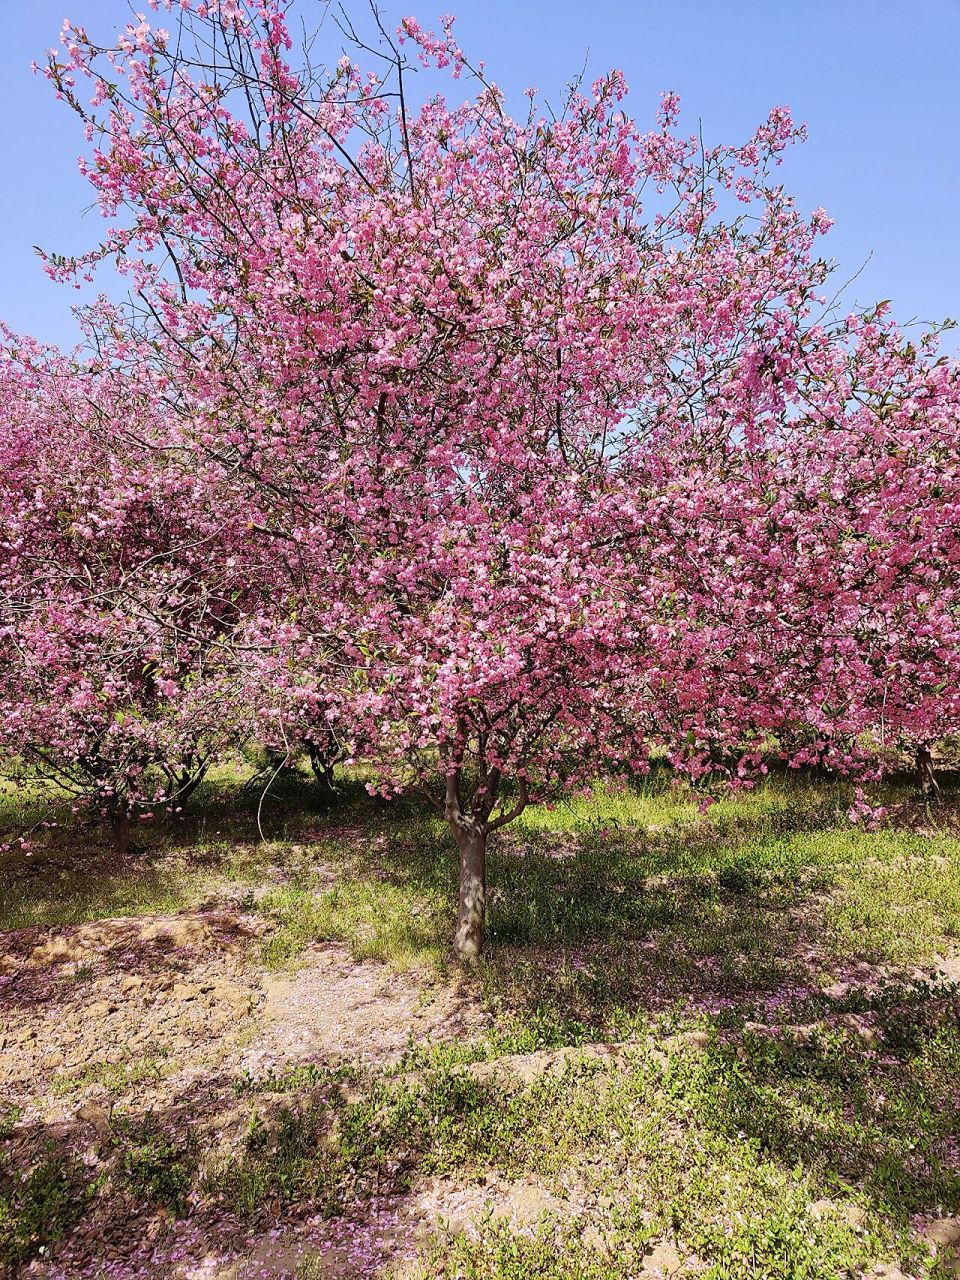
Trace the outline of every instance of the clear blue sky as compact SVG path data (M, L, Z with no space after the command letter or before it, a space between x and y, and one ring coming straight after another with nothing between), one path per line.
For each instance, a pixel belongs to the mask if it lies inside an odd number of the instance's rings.
M810 126L810 142L791 153L782 174L806 210L822 203L838 222L826 243L847 277L873 255L851 291L851 299L864 303L891 297L900 319L960 317L960 254L957 247L960 165L960 0L808 0L803 5L781 0L438 0L382 0L391 19L411 13L433 26L439 12L456 11L459 41L511 95L532 83L553 97L588 57L588 75L617 64L629 77L633 114L649 124L662 88L679 91L690 127L701 117L707 141L739 141L775 104L786 103ZM85 24L92 34L110 36L131 12L126 0L0 0L0 124L5 171L0 212L0 315L17 329L69 345L77 334L69 309L77 295L46 280L31 249L35 243L66 253L87 247L98 237L99 221L74 162L82 142L77 120L28 68L54 42L64 16ZM321 12L319 0L299 0L308 23Z

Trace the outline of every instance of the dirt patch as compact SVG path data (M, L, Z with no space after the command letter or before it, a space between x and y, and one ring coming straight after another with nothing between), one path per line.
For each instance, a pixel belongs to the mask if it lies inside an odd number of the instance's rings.
M49 936L33 948L25 962L32 967L43 967L71 962L78 963L99 959L117 950L125 951L134 945L166 951L216 945L235 945L240 935L235 918L222 915L205 917L198 915L183 916L161 916L145 919L135 917L108 919L81 925L68 932Z
M527 1054L503 1055L491 1061L481 1061L463 1065L458 1071L480 1081L514 1081L526 1086L547 1075L563 1073L571 1063L593 1064L604 1067L623 1063L631 1051L631 1044L592 1043L539 1051Z
M260 923L255 919L222 912L194 912L176 916L110 919L55 931L25 930L5 938L5 959L16 963L0 980L0 1090L19 1089L28 1084L39 1095L50 1085L56 1093L68 1092L73 1085L92 1084L111 1067L149 1058L178 1071L209 1058L261 1002L258 978L245 964L243 954Z
M310 951L307 964L291 974L265 975L261 983L264 999L260 1014L262 1033L244 1056L243 1067L253 1073L285 1063L302 1061L349 1062L372 1067L387 1067L396 1063L411 1043L457 1039L478 1034L489 1023L471 992L441 985L428 973L395 973L380 963L355 961L345 948L331 944Z
M110 1195L101 1195L58 1250L57 1261L30 1273L56 1280L88 1275L145 1280L246 1280L300 1276L309 1259L310 1274L344 1280L377 1275L413 1254L416 1230L404 1204L384 1197L360 1200L335 1220L291 1214L272 1230L253 1232L212 1204L198 1203L183 1222L138 1200L111 1180L127 1124L150 1123L172 1138L192 1132L196 1152L205 1157L242 1147L254 1110L268 1121L273 1100L239 1101L235 1086L244 1077L304 1063L354 1063L374 1072L394 1065L411 1043L470 1036L486 1024L470 991L446 987L430 973L395 974L382 964L355 961L344 946L323 946L308 953L299 969L280 975L263 972L254 944L267 926L260 915L245 911L239 901L221 900L177 915L107 919L78 926L17 931L4 936L0 982L0 1102L16 1104L21 1113L5 1153L15 1167L29 1168L48 1149L72 1152L87 1169L109 1177Z
M487 1216L504 1220L513 1230L524 1230L534 1227L547 1216L574 1216L583 1208L574 1197L558 1195L532 1179L511 1181L492 1175L471 1185L451 1179L432 1178L423 1182L411 1196L405 1208L408 1218L425 1226L432 1225L453 1234L461 1232L476 1234L477 1225Z

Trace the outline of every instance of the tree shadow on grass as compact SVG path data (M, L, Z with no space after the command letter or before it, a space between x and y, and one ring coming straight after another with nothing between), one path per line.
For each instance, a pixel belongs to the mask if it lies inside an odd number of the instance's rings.
M721 1037L710 1047L702 1069L711 1082L710 1124L731 1140L753 1142L758 1152L788 1168L801 1167L814 1172L826 1189L858 1190L881 1212L905 1225L913 1215L936 1217L960 1212L960 989L956 984L892 984L865 1001L852 991L815 1028L772 1024ZM857 1013L842 1013L843 1006L859 1008Z
M514 829L491 851L491 953L477 984L509 1026L532 1026L531 1047L605 1039L662 1041L693 1018L710 1032L706 1049L669 1060L654 1088L678 1100L676 1124L713 1133L725 1145L809 1177L826 1195L858 1191L878 1214L903 1224L909 1215L954 1212L960 1199L960 1031L954 991L918 983L832 934L830 904L842 835L827 827L815 791L773 811L737 812L649 829L605 820L572 822L567 830ZM194 1152L205 1143L205 1117L218 1126L236 1098L236 1080L211 1074L147 1117L133 1109L123 1140L109 1135L113 1162L133 1148L123 1179L105 1182L116 1209L80 1214L73 1227L80 1251L119 1250L122 1276L185 1233L208 1249L248 1224L291 1219L320 1203L338 1212L340 1192L325 1201L332 1183L350 1188L359 1215L440 1160L499 1160L546 1105L556 1108L557 1133L565 1127L566 1086L513 1112L500 1093L444 1076L423 1105L319 1100L310 1074L290 1081L292 1116L279 1143L271 1126L239 1137L239 1163L219 1192L247 1203L247 1222L201 1198L184 1227L171 1227L172 1208L161 1200L179 1195ZM385 806L353 784L327 814L298 809L285 820L290 845L267 852L282 874L302 858L306 885L314 860L335 864L357 891L317 915L320 930L388 929L427 905L452 917L456 872L453 850L441 825L415 806ZM7 1142L9 1167L29 1180L51 1150L75 1151L78 1164L50 1169L34 1184L41 1203L72 1214L74 1174L84 1182L80 1206L102 1205L97 1169L82 1162L91 1142L90 1125L32 1123ZM227 794L213 831L225 844L207 844L195 859L200 869L218 871L231 836L251 832L251 807L232 814ZM132 974L177 961L161 941L147 946L135 930L116 954ZM347 1118L351 1144L346 1164L323 1165L330 1114ZM116 905L118 882L131 871L105 862L91 892ZM162 840L156 845L155 873L167 876ZM60 850L69 876L84 869ZM504 1131L504 1115L517 1121L515 1131ZM261 1113L286 1106L259 1101ZM34 893L49 892L37 872ZM68 944L76 926L59 929Z
M329 857L347 870L371 872L376 860L370 838L372 832L402 842L423 825L423 817L408 806L390 806L369 796L360 782L352 778L340 782L337 795L299 771L288 770L274 784L266 802L236 774L206 779L182 815L158 814L157 822L138 826L134 848L128 856L117 855L100 825L83 818L37 835L35 849L27 856L15 846L0 853L0 931L21 930L35 926L56 928L109 917L176 911L194 906L221 889L310 880L312 870ZM0 846L22 827L20 811L0 804Z
M713 869L704 859L696 870L662 871L674 857L683 866L689 851L677 846L702 842L702 835L642 844L635 852L601 850L591 844L563 863L529 854L519 859L501 854L494 882L488 981L499 987L506 1002L524 1007L555 1001L566 1016L580 1017L594 1033L608 1031L611 1017L632 1014L643 1018L678 1003L709 1012L777 997L795 1000L812 993L831 960L822 940L826 881L814 867L776 869L737 859L735 848L718 853Z
M778 811L654 830L579 831L560 844L549 837L505 844L491 857L491 944L486 983L504 1006L527 1012L552 1005L567 1018L580 1018L594 1036L623 1034L632 1018L640 1021L673 1006L737 1022L772 1015L799 1021L818 1017L830 988L851 984L869 991L900 975L910 979L916 966L931 972L934 952L950 946L960 923L960 843L950 834L893 828L874 833L839 825L808 802Z
M956 992L918 987L890 991L873 1008L870 1038L845 1023L825 1024L809 1036L787 1028L750 1028L710 1035L704 1045L653 1036L637 1046L638 1056L582 1067L574 1059L560 1076L478 1078L447 1062L406 1075L371 1077L313 1063L293 1064L278 1074L251 1081L221 1070L194 1079L157 1105L129 1095L112 1110L88 1104L62 1123L10 1123L0 1134L0 1188L20 1236L1 1242L20 1263L43 1244L60 1250L57 1273L157 1277L171 1275L175 1262L250 1256L250 1241L303 1224L307 1246L321 1249L333 1222L347 1223L343 1238L365 1241L338 1275L373 1276L417 1223L404 1216L407 1192L420 1176L445 1171L469 1182L481 1170L499 1169L509 1177L542 1176L551 1166L576 1172L583 1157L606 1191L624 1206L660 1187L663 1203L655 1201L657 1230L671 1228L709 1263L725 1256L714 1215L735 1211L758 1242L757 1269L729 1273L784 1276L782 1250L800 1255L820 1229L806 1211L815 1200L837 1215L861 1203L870 1217L863 1227L887 1258L897 1238L907 1239L913 1215L940 1216L960 1204L960 1003ZM806 1207L784 1227L775 1196L782 1185Z

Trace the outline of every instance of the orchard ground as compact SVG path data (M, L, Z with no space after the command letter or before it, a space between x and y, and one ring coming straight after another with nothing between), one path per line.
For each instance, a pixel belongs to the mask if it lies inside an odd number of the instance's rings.
M206 783L191 812L139 832L137 851L121 863L95 830L66 825L4 862L0 970L0 1270L46 1277L464 1277L470 1280L597 1280L676 1276L797 1280L869 1276L942 1277L960 1272L960 793L948 779L942 804L928 808L905 785L889 784L885 825L871 833L848 824L849 787L808 777L777 778L704 814L659 774L632 790L527 813L498 836L491 855L490 951L480 969L466 976L448 964L457 877L446 830L417 806L370 799L357 778L341 777L335 798L298 773L276 783L255 826L260 793L228 770ZM23 829L23 802L6 792L5 825Z

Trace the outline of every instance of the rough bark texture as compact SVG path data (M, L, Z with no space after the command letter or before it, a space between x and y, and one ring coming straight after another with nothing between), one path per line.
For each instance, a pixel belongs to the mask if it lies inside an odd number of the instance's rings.
M444 800L441 808L458 847L460 858L459 914L454 943L454 955L462 964L474 965L484 950L486 917L486 846L488 836L520 815L530 800L526 778L519 779L517 801L511 809L501 811L494 816L500 793L501 777L499 769L487 769L484 757L479 782L468 807L464 805L461 795L461 771L456 767L446 775Z
M932 753L929 744L922 744L917 746L916 755L916 766L918 785L924 798L929 800L939 798L940 789L934 773Z
M483 951L485 935L486 863L486 833L480 828L455 828L454 833L460 853L459 913L454 948L457 959L466 964L475 964Z
M124 856L129 852L130 844L130 813L124 809L114 809L109 812L109 822L116 851L119 855Z

